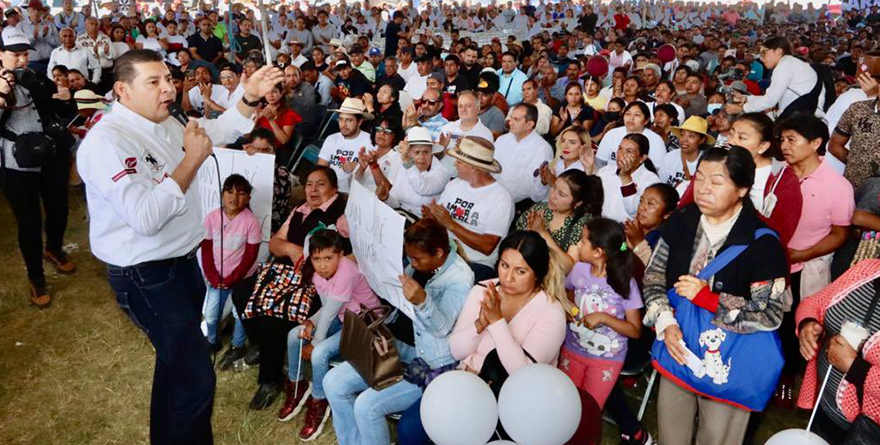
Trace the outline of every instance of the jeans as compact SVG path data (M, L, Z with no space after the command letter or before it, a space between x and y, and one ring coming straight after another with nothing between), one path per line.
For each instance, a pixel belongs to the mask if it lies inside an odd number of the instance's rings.
M328 336L314 347L311 356L312 378L312 398L321 400L326 399L323 387L323 380L329 369L331 359L339 357L342 323L335 317L327 332ZM302 380L302 369L294 364L299 362L300 350L300 341L299 335L303 327L299 326L290 331L287 340L288 377L291 382Z
M217 343L217 330L227 298L232 293L231 289L219 289L208 286L206 296L206 303L204 312L207 328L207 339L212 345ZM246 338L244 328L239 318L237 311L233 310L232 313L235 321L234 330L232 341L232 346L238 348L244 347Z
M41 286L46 286L43 264L43 229L46 237L45 249L54 252L61 252L68 219L68 183L71 158L66 149L55 154L44 163L40 172L27 172L8 169L0 169L0 184L8 200L17 224L18 243L26 266L28 277L33 284ZM45 211L45 222L42 220Z
M200 329L201 311L205 294L205 287L200 268L194 254L169 260L149 262L127 267L108 265L108 279L120 306L136 326L146 333L156 352L156 360L152 390L150 421L150 440L153 445L179 444L184 445L213 444L211 420L215 389L215 377L208 344Z
M390 441L390 434L386 416L393 413L404 411L421 397L423 389L404 380L380 391L372 389L349 363L345 363L330 370L325 377L323 384L331 408L335 432L340 445L388 445Z

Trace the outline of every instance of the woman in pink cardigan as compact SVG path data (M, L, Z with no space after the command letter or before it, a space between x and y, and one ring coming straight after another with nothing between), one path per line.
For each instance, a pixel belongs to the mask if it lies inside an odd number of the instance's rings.
M872 300L879 298L876 287L880 282L880 259L866 259L851 267L846 273L816 294L800 303L796 315L801 354L809 361L798 399L798 406L810 410L816 403L820 404L816 417L814 431L833 445L844 440L851 424L860 413L875 423L880 423L880 306L870 315ZM841 325L847 321L862 323L868 335L859 348L854 348L840 335ZM828 384L820 398L817 402L819 385L830 365L832 369Z
M474 286L470 292L454 329L449 338L450 349L453 356L461 362L458 368L479 374L487 355L495 349L505 371L510 374L531 363L543 363L555 366L565 337L566 317L562 302L565 298L562 271L550 257L550 252L545 241L534 231L516 231L502 242L499 249L500 255L497 268L499 279L481 282Z

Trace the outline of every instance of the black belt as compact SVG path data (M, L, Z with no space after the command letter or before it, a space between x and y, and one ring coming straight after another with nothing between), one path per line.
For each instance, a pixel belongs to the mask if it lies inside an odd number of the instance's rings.
M196 257L199 246L197 246L186 254L181 256L165 259L155 260L143 262L129 266L124 267L108 264L108 268L125 269L143 267L172 267Z

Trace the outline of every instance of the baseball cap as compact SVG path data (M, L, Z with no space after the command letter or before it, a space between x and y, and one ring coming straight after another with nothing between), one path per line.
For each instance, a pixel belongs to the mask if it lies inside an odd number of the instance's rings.
M371 48L368 53L369 56L377 56L382 54L382 51L378 48Z
M0 48L5 51L21 52L33 49L28 39L18 28L9 26L4 28L0 37Z
M337 69L345 68L351 66L348 60L343 59L336 62L334 66Z
M723 94L728 94L735 91L743 94L748 95L748 87L744 82L740 81L734 81L728 86L723 86L718 90Z

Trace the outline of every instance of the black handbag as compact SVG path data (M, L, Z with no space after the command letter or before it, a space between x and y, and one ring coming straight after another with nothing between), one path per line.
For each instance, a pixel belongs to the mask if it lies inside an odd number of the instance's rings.
M479 373L479 377L487 383L497 398L500 393L502 387L509 375L501 362L496 349L493 349L485 358ZM532 363L536 363L535 359L526 351L522 350L526 356Z
M863 414L859 414L850 426L844 439L841 445L880 445L880 426L870 418Z
M24 168L32 168L41 167L46 159L50 157L55 153L56 145L54 141L43 133L33 132L29 132L18 136L15 140L12 152L18 166Z

